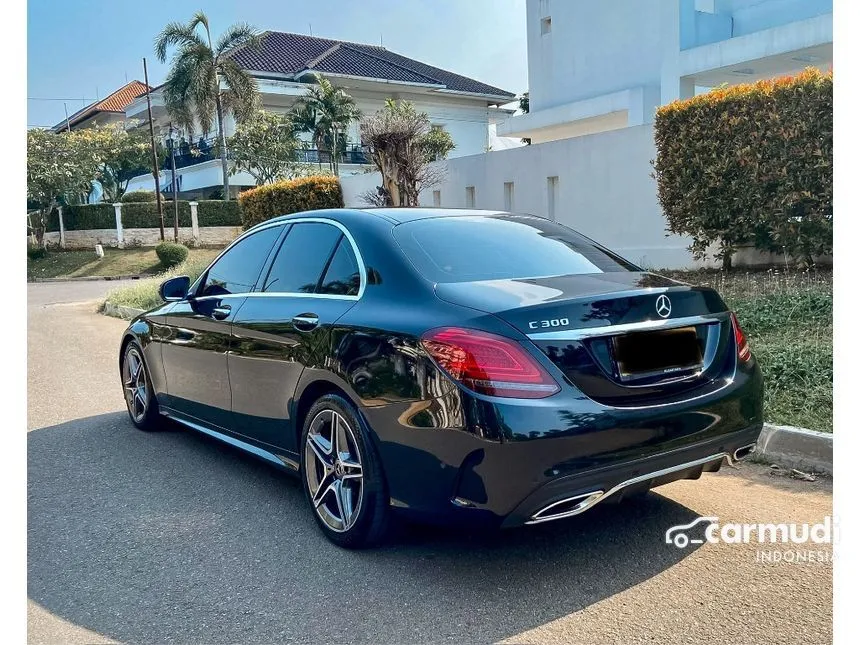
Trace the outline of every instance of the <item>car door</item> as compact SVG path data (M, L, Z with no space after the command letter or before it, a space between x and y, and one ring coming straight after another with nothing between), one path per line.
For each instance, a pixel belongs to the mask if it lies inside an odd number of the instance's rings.
M365 272L354 243L342 226L333 222L313 220L296 222L284 238L257 292L251 295L233 320L233 346L228 358L235 428L252 439L295 452L295 443L290 414L291 402L302 372L307 367L323 367L325 362L331 325L353 306L359 297Z
M176 303L165 317L166 331L162 338L162 353L167 392L166 405L172 412L219 427L228 427L231 411L231 394L228 375L227 357L231 341L231 326L236 313L254 287L269 254L283 231L283 224L259 230L242 238L227 249L195 284L187 298Z

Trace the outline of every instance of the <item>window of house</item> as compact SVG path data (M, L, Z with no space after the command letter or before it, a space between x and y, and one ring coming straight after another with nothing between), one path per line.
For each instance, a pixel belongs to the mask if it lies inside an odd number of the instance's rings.
M549 219L553 221L557 221L556 216L556 211L558 202L559 180L558 176L551 176L547 178L547 214Z
M329 224L312 222L304 222L293 225L280 247L267 276L262 290L266 292L299 293L312 293L316 292L322 274L329 262L342 235L340 229Z
M250 292L256 283L264 263L271 249L283 230L282 226L274 226L249 235L237 243L221 256L209 270L205 279L198 292L200 296L211 296Z
M550 33L552 28L552 24L550 15L545 17L540 20L541 31L541 35L546 35Z
M509 212L513 211L514 205L514 182L504 182L504 210Z
M475 186L467 186L465 190L466 196L466 208L475 208Z
M433 206L436 207L441 207L441 191L439 190L434 190L433 193Z

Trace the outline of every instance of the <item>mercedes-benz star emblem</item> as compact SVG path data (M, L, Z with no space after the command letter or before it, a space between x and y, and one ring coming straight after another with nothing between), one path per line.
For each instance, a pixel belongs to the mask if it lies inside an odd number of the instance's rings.
M656 303L656 310L659 316L663 318L667 318L671 313L671 309L672 307L670 299L665 294L658 296Z

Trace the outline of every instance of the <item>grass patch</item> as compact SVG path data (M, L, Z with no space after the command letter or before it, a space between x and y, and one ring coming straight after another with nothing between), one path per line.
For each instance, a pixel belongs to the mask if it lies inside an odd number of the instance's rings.
M99 276L110 277L129 275L154 275L164 270L153 248L141 247L128 249L105 248L105 258L98 259L92 250L68 251L52 250L45 257L37 259L27 259L27 280L38 278L66 278ZM198 248L189 250L189 260L201 259L209 262L220 252L221 248Z
M158 293L158 289L161 283L168 278L187 274L193 282L207 267L212 258L190 255L184 262L169 270L150 278L142 279L129 286L117 288L109 292L106 298L106 302L116 305L147 310L154 308L162 303Z
M740 270L730 272L704 271L659 273L693 284L713 287L720 292L730 309L736 312L765 377L765 419L771 423L796 426L832 433L833 414L832 271L769 270L744 272Z

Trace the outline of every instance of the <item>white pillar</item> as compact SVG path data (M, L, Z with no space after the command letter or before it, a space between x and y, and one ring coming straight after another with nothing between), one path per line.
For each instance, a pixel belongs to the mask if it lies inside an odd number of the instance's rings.
M122 220L121 211L122 207L122 203L114 203L115 213L116 228L117 244L120 249L124 246L124 242Z
M58 209L58 213L60 248L65 248L65 232L63 216L63 208L61 205Z
M200 240L200 236L198 218L198 201L190 201L189 204L191 216L192 235L195 245L199 244Z

